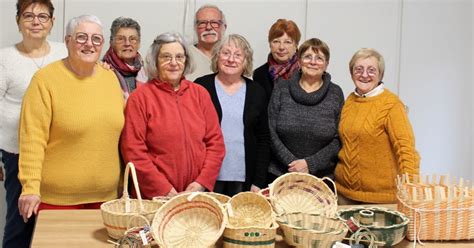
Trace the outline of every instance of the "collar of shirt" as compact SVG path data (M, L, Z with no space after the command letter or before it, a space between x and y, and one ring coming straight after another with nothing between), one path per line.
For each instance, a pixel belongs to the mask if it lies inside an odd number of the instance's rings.
M365 94L360 94L356 91L358 90L354 90L355 95L361 97L372 97L376 96L380 94L384 91L384 84L381 82L379 85L369 92Z

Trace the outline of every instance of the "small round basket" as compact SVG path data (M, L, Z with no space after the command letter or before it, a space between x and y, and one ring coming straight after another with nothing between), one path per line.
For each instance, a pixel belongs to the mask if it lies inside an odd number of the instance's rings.
M384 242L386 246L392 246L397 244L403 240L407 232L407 226L409 219L402 213L384 208L374 207L355 207L353 208L345 209L338 211L339 219L345 222L349 220L354 221L357 226L364 227L370 230L376 237L376 241Z
M214 198L203 193L187 193L180 194L172 198L159 209L155 215L152 225L153 237L160 247L210 247L214 245L223 233L227 222L227 217L221 204Z
M332 218L317 214L296 213L284 214L276 218L283 232L285 241L288 245L299 247L331 247L334 242L343 240L348 231L348 229L342 221L336 218Z
M274 248L275 246L277 231L279 225L274 221L271 226L267 228L255 227L235 227L227 226L223 234L223 248L240 248L244 247L265 248Z
M229 202L226 207L229 215L229 226L236 227L256 227L267 228L271 226L274 219L271 206L269 202L261 195L257 193L249 192L242 192L233 196Z
M149 200L142 200L135 169L133 163L128 163L124 175L124 188L122 197L119 199L106 202L101 205L101 212L104 224L106 227L108 234L111 238L118 239L122 238L127 230L133 227L143 226L144 224L150 225L153 219L155 213L163 204ZM128 185L129 171L131 171L133 183L137 193L137 199L130 199L128 191Z
M329 178L325 177L321 179L309 174L292 172L294 173L287 173L277 178L270 186L270 199L276 214L279 215L287 213L298 213L319 214L331 217L335 217L337 213L337 196L326 184L324 180L331 182L335 186L334 182Z

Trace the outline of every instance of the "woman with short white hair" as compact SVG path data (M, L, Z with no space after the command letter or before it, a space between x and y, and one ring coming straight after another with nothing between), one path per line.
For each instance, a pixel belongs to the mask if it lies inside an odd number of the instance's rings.
M21 115L19 135L20 158L19 163L19 178L23 187L19 202L20 213L25 221L41 209L98 209L103 202L117 198L118 187L120 175L120 156L117 148L124 120L123 112L124 102L121 89L114 73L97 64L102 50L104 41L101 22L96 16L84 15L70 20L67 26L65 41L68 51L68 56L62 60L56 61L37 72L34 76L24 98Z

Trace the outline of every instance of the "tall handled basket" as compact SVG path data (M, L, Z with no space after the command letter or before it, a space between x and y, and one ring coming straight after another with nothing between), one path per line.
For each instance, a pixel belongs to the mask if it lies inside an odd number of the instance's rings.
M101 206L101 211L104 224L105 225L109 236L115 239L119 239L123 237L125 232L131 227L142 226L146 224L150 225L153 219L155 213L162 204L163 203L156 202L149 200L142 200L134 165L130 162L126 167L124 177L124 186L122 198L103 203ZM128 185L129 171L131 171L133 183L137 193L137 199L130 199L128 191Z

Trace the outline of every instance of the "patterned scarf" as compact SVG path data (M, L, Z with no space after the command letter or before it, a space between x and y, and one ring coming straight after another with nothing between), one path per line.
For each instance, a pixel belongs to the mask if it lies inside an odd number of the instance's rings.
M140 54L138 52L136 57L132 66L128 65L122 60L118 56L113 50L111 46L104 56L103 61L107 62L113 68L116 75L119 80L122 89L127 99L132 90L125 80L124 76L133 76L137 77L140 71L143 67L143 61ZM140 83L140 80L135 79L136 84ZM137 84L135 88L138 86Z
M273 57L271 53L268 55L269 73L271 78L274 83L276 82L278 78L288 79L292 76L294 72L299 70L300 66L299 67L298 59L296 53L295 53L289 61L283 64L278 64L278 63Z

